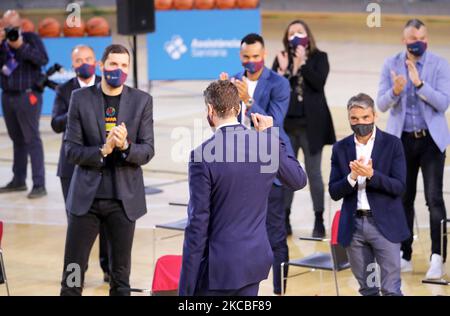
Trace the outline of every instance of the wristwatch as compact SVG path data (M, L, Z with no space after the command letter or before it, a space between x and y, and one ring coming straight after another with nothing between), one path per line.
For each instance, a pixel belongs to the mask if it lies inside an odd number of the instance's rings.
M105 158L107 157L107 153L106 155L103 151L103 146L99 148L100 153L104 159Z
M416 89L418 89L422 88L423 84L424 86L424 81L420 81L422 82L417 86L416 85Z
M247 101L246 106L250 108L253 104L254 102L253 98L249 98L248 103Z

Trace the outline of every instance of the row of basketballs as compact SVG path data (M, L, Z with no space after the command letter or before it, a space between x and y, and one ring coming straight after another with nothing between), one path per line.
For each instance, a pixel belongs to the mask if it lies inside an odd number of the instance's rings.
M198 9L202 10L221 9L251 9L256 8L259 4L259 0L155 0L155 6L156 10L183 10Z
M64 23L63 28L57 19L51 17L45 18L39 22L37 31L41 37L59 37L62 35L66 37L82 37L86 35L89 36L106 36L110 35L110 27L108 22L104 17L96 16L89 19L86 23L82 20L80 20L78 25L72 20L72 25L68 25L67 20ZM29 18L21 18L21 28L23 32L35 32L36 30L34 23Z

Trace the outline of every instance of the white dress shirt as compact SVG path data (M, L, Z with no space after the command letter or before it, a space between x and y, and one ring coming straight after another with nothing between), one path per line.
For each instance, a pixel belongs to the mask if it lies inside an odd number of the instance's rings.
M245 113L247 109L247 105L243 102L241 102L241 120L242 124L248 128L251 128L251 121L249 117L245 115ZM254 81L248 80L250 79L242 79L245 80L248 86L248 93L251 99L252 98L253 99L254 94L258 81L259 80Z
M81 88L91 86L95 84L95 80L96 76L94 74L91 78L91 80L87 83L84 82L77 77L78 82Z
M350 185L353 187L358 183L357 209L369 210L371 209L368 200L366 192L366 177L358 176L356 181L352 179L350 173L347 178ZM366 144L359 143L355 135L354 139L356 148L356 156L358 161L362 157L364 157L364 164L367 165L371 157L374 144L375 141L376 129L375 125L372 134L370 138Z

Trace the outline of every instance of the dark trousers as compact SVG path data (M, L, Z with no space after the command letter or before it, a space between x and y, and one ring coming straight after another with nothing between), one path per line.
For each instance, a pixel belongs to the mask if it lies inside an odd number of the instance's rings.
M253 283L255 284L251 284L239 289L227 290L212 290L205 288L196 289L195 296L256 296L258 295L259 287L259 283Z
M99 234L99 260L101 268L104 273L109 273L109 266L108 247L108 243L106 237L106 230L103 224L101 224ZM70 185L71 178L65 177L61 177L60 180L65 203L66 202ZM70 217L66 209L66 214L68 218Z
M306 126L292 126L286 123L285 127L288 135L295 155L298 156L299 149L301 148L303 152L305 161L305 168L308 179L308 182L310 186L310 192L313 204L313 208L314 212L324 213L324 187L321 170L322 150L316 153L311 154L306 133ZM285 200L284 205L287 216L288 222L291 211L291 205L293 200L294 192L292 190L285 188Z
M268 203L268 208L266 224L269 241L274 255L273 270L273 278L274 294L281 294L281 263L289 261L289 253L288 251L286 225L285 223L286 219L286 214L283 208L284 194L283 187L272 185L272 188L269 194ZM284 272L287 276L288 268L286 264ZM286 286L286 282L284 282L284 287Z
M81 295L84 282L84 276L90 253L93 244L99 232L101 224L105 226L106 237L109 242L110 257L110 295L130 295L128 289L130 288L129 279L131 267L131 255L135 226L135 222L131 221L127 218L123 208L122 202L118 200L105 200L95 199L88 213L82 216L76 216L69 214L68 226L65 249L64 266L61 285L61 295L65 296L76 295ZM79 281L77 278L79 273Z
M403 198L404 207L409 228L413 232L415 210L414 205L416 194L416 186L419 167L422 171L426 203L430 214L430 230L432 245L432 254L439 254L443 256L444 262L446 257L447 239L444 237L444 253L441 254L441 235L440 230L441 224L441 220L446 219L446 210L443 195L443 179L445 159L445 153L441 152L429 134L427 136L417 139L409 134L403 133L402 138L406 159L407 167L406 191ZM413 233L411 237L402 243L403 258L408 261L411 260L412 253Z
M27 166L28 156L30 156L32 169L33 186L45 186L44 154L39 129L39 124L42 106L42 94L34 92L22 92L16 93L2 92L2 107L8 134L13 142L13 165L14 183L21 185L25 183L27 175ZM29 98L33 99L32 93L37 99L36 103L32 104Z

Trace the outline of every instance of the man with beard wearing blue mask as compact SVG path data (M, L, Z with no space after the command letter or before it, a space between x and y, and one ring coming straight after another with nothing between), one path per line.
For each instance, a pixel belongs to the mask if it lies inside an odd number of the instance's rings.
M360 286L359 292L365 296L392 295L402 295L401 289L400 266L400 243L408 237L409 233L402 204L401 197L405 190L406 170L406 164L401 141L396 137L382 131L375 126L376 115L372 98L366 94L360 93L350 99L347 105L349 121L354 134L349 136L338 142L333 146L329 187L330 196L336 201L343 199L339 224L338 241L347 251L352 271ZM377 264L381 275L379 280Z
M76 76L56 88L56 95L53 107L51 125L52 129L57 133L62 133L64 141L70 99L72 92L77 89L94 85L101 81L101 76L95 75L96 63L96 58L93 49L89 46L81 44L74 47L71 54L72 66ZM60 155L58 163L57 176L60 178L64 201L66 201L74 169L75 166L67 160L64 147L64 142L61 143ZM102 269L104 282L109 282L109 264L107 246L107 242L105 236L104 228L101 227L99 237L99 255L100 265Z
M240 55L243 71L234 76L231 80L238 89L241 102L241 111L238 119L246 128L251 128L251 114L256 113L273 117L274 126L279 128L281 138L286 145L288 153L294 155L289 138L284 129L284 120L289 107L290 91L289 81L264 65L266 54L264 39L258 34L250 33L241 40ZM286 216L284 209L284 192L279 180L275 179L269 195L267 219L266 223L269 239L274 256L273 271L274 294L281 294L281 263L288 261L289 257L287 241ZM228 73L220 73L220 80L229 80ZM283 274L287 276L287 264Z
M430 215L431 253L430 266L426 274L426 279L440 279L444 274L444 263L446 258L447 238L441 246L441 221L446 219L446 210L443 195L443 179L446 147L450 144L450 135L445 115L447 109L450 103L450 68L447 61L427 50L428 43L427 30L423 22L417 19L412 19L407 22L403 32L403 42L407 50L389 58L384 65L380 82L377 103L381 111L390 113L386 131L402 139L407 163L407 170L406 191L403 201L409 228L411 232L409 239L402 243L402 272L412 271L412 260L413 226L415 213L414 206L418 172L422 170L426 202Z
M70 102L66 133L64 141L67 160L76 165L69 189L66 206L69 214L65 250L63 275L61 285L61 295L81 295L84 282L84 275L90 251L102 225L104 226L109 247L110 271L110 295L129 295L129 279L131 268L131 252L136 220L146 213L145 191L141 166L147 164L154 155L153 110L152 98L149 94L125 85L130 63L130 54L123 45L112 44L105 49L99 66L103 74L101 83L73 91Z

